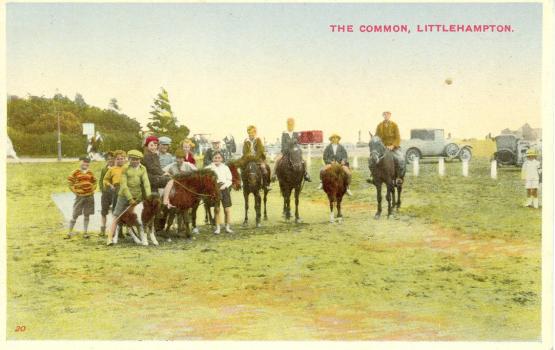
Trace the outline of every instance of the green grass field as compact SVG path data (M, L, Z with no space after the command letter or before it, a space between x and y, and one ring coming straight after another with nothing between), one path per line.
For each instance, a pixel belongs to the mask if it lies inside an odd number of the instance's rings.
M407 176L401 212L396 218L375 220L375 190L364 181L368 174L364 160L353 178L354 196L344 198L344 224L330 224L325 193L316 189L317 181L305 186L301 199L302 224L287 223L280 217L281 200L276 183L270 193L269 208L270 219L261 229L242 228L243 201L241 193L233 193L234 235L213 236L205 225L194 241L179 240L156 247L143 247L124 241L114 247L105 247L103 238L62 240L66 231L60 214L50 198L53 192L65 192L65 177L77 164L7 164L8 296L7 333L8 339L76 339L109 340L164 339L356 340L539 340L541 332L541 212L521 206L525 195L517 170L500 169L498 181L489 179L489 162L485 157L472 159L469 178L460 177L460 162L447 163L447 177L438 178L436 163L422 163L420 177ZM316 180L320 162L314 159L311 172ZM25 331L16 332L17 326L25 326ZM99 173L100 164L92 166Z

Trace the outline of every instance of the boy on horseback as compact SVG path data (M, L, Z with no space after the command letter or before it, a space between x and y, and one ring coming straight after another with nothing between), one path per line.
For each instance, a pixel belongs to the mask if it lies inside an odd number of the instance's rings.
M275 181L277 179L276 174L277 165L278 165L283 156L289 156L289 151L291 147L297 145L299 142L299 134L294 131L295 122L294 118L287 118L287 131L282 132L281 145L281 153L276 156L274 167L274 174L272 177L272 181ZM305 169L304 179L308 182L312 182L306 168L306 164L303 159L303 165Z
M342 146L339 142L341 138L338 134L332 134L329 138L331 143L325 148L323 156L324 163L327 164L320 170L320 183L317 189L322 189L322 173L326 170L330 168L332 164L341 164L344 170L348 176L348 185L351 181L351 171L349 167L348 156L346 149ZM352 192L350 190L347 186L346 193L350 196L352 196Z
M376 127L376 135L379 136L386 148L392 151L395 161L397 178L396 182L402 185L406 170L405 165L405 160L400 148L400 135L398 125L390 120L392 112L386 111L382 113L384 120ZM376 164L370 164L372 169ZM372 178L367 181L372 183L373 179Z
M166 173L173 177L178 174L186 174L197 170L196 166L193 164L185 161L185 154L182 149L178 149L174 152L176 157L175 162L167 166L162 170ZM168 185L173 181L171 179L166 186L164 192L164 197L168 186L171 188L171 186Z
M243 144L242 157L239 162L239 167L243 168L242 167L246 165L246 159L249 157L254 157L260 168L263 176L263 184L265 188L269 190L269 168L266 162L265 148L261 139L257 135L257 130L254 125L250 125L247 129L248 136L245 140Z
M120 182L120 187L116 205L113 211L114 218L112 222L110 230L108 233L107 245L111 245L120 215L131 206L138 204L143 198L148 198L151 194L151 188L146 167L141 164L141 159L143 158L143 154L137 150L130 150L127 154L130 163L123 166Z
M89 238L88 232L89 216L94 214L94 194L97 184L96 179L89 167L91 159L87 157L82 157L78 159L81 161L80 168L73 171L67 179L70 190L76 195L74 202L72 217L69 224L69 231L65 239L71 238L74 234L73 229L77 219L80 215L84 215L84 238Z
M150 185L152 191L157 191L161 188L164 188L167 183L170 179L168 175L164 173L161 167L158 153L158 149L159 139L155 136L148 136L145 141L144 148L145 154L141 162L147 170Z

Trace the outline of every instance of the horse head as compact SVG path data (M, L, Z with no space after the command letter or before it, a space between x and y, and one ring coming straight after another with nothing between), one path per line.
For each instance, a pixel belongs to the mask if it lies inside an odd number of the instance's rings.
M301 171L303 168L302 149L296 144L290 146L289 151L289 161L291 165L295 171Z
M246 164L244 171L245 171L245 179L249 186L253 187L257 186L258 183L260 178L261 178L260 169L256 161L252 160Z
M370 161L375 164L377 164L382 157L383 159L384 153L385 155L386 148L381 139L379 136L370 134L371 138L369 143L370 157Z

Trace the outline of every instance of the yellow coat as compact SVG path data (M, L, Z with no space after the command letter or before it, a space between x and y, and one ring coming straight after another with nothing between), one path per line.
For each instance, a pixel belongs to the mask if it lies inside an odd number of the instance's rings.
M376 135L381 138L385 146L389 146L392 145L396 147L400 147L400 135L399 130L397 124L391 121L383 121L377 126L376 131Z

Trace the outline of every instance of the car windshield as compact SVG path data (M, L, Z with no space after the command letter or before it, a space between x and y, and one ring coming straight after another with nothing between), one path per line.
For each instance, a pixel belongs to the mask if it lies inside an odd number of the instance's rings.
M504 148L509 149L516 149L517 145L517 138L513 135L500 135L495 138L496 144L498 149Z

